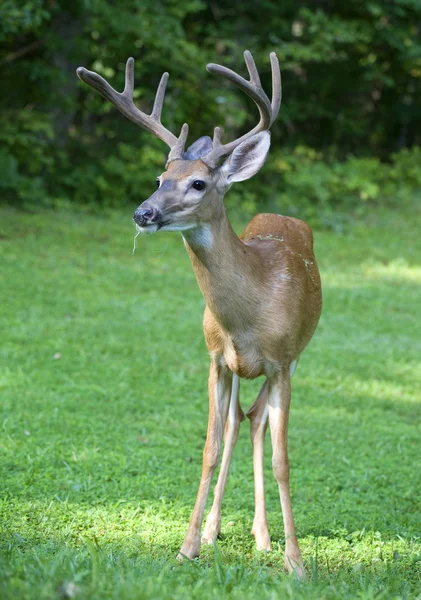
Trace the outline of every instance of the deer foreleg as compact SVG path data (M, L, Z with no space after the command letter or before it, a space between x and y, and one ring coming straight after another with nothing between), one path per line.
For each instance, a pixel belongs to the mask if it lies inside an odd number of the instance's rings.
M245 417L239 404L239 387L240 381L238 376L234 374L232 382L231 396L228 416L225 427L224 440L224 447L221 466L217 483L215 487L213 504L210 512L207 518L202 538L202 542L210 544L217 538L220 532L221 522L221 511L223 498L231 461L233 450L238 439L240 424Z
M202 473L195 505L187 533L178 557L180 560L184 556L190 559L197 557L200 551L200 533L204 512L213 474L219 461L222 439L230 401L232 378L232 373L227 369L218 365L213 360L210 367L209 382L209 416L207 436L203 457Z

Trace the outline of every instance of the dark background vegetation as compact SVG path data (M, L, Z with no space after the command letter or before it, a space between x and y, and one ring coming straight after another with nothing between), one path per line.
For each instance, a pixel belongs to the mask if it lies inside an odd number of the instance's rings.
M251 127L257 120L255 105L231 85L206 72L207 62L219 62L244 74L243 49L253 51L264 84L270 95L270 51L276 51L282 67L284 98L279 117L273 128L273 148L269 162L259 178L233 193L232 200L245 211L265 207L302 215L311 221L329 220L338 205L348 211L367 202L401 202L421 186L421 105L421 0L311 0L256 1L154 0L76 0L72 2L51 0L3 1L0 6L0 67L3 92L0 101L0 196L10 204L61 206L74 202L90 206L120 206L126 203L134 204L148 196L165 159L165 145L126 120L100 96L78 80L74 72L79 64L99 72L118 89L123 88L125 59L135 56L136 102L149 111L161 73L167 69L171 76L162 121L176 133L184 121L189 122L192 142L199 135L212 134L214 125L222 125L228 138Z

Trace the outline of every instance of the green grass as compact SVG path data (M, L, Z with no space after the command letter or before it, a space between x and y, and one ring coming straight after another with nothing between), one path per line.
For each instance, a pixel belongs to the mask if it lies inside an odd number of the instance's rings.
M290 432L290 447L293 506L309 579L300 583L282 573L283 533L277 490L271 471L269 439L266 454L266 492L273 551L269 554L256 552L250 532L253 514L252 460L247 421L243 426L234 456L223 508L222 538L216 548L204 547L200 560L180 565L174 559L183 539L197 491L207 419L207 355L201 329L203 302L178 233L139 238L133 257L130 209L102 217L68 212L25 213L3 208L0 213L1 348L0 352L1 438L0 506L1 524L0 598L44 599L73 597L90 599L239 598L421 598L421 435L421 345L420 324L421 246L419 242L420 205L400 212L381 210L353 224L345 235L316 231L316 249L324 286L324 309L321 323L294 376ZM252 404L261 380L242 384L242 408Z

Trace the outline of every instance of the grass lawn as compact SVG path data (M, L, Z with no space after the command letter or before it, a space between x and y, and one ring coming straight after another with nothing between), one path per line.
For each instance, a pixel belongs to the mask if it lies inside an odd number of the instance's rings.
M132 256L131 208L102 217L67 211L32 214L0 209L1 346L0 351L0 506L1 526L0 597L38 599L71 598L101 599L232 598L421 598L421 247L420 240L421 206L399 211L378 210L353 224L345 234L314 232L324 291L324 309L321 323L294 376L290 432L290 448L293 506L309 579L301 583L282 573L283 531L277 488L271 472L269 435L266 450L266 492L273 551L268 554L256 552L250 532L253 514L252 458L248 422L243 423L225 495L221 541L214 547L204 547L200 559L180 565L174 560L185 533L198 486L207 420L207 354L201 330L203 302L179 234L138 237L136 253ZM242 383L242 408L252 404L260 381Z

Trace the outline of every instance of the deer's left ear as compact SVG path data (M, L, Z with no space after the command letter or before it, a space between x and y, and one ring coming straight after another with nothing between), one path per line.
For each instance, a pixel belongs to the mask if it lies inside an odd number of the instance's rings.
M270 134L267 130L255 135L241 143L231 154L221 167L222 172L230 183L243 181L248 179L255 175L263 165L266 159L270 146Z
M191 145L184 154L184 159L195 160L199 159L204 156L211 151L213 147L212 144L212 139L208 136L202 136Z

